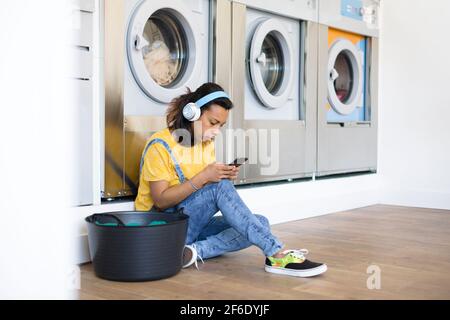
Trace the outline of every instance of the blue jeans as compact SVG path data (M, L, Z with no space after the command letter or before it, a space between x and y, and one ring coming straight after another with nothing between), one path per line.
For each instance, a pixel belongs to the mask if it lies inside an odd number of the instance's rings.
M227 252L237 251L248 247L254 245L260 248L266 256L272 256L282 248L283 244L271 233L268 221L264 216L253 214L240 197L231 181L226 178L217 183L212 183L208 184L188 197L177 205L176 209L183 209L183 212L190 217L188 227L186 244L194 244L200 256L204 259L215 257ZM223 216L214 216L220 210Z

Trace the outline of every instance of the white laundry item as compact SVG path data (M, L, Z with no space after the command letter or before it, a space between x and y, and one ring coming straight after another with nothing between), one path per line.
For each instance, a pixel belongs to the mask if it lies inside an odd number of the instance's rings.
M171 57L169 49L165 43L161 41L155 41L152 45L150 51L144 55L144 62L147 70L156 83L162 86L170 84L175 78L177 73L177 64Z

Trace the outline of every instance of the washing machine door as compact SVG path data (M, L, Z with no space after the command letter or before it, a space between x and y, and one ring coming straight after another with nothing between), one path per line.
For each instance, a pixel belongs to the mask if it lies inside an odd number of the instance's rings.
M291 98L293 87L293 79L295 71L293 67L294 62L293 50L290 38L288 32L280 21L271 18L265 20L258 25L252 38L249 53L249 72L253 89L256 94L265 107L270 108L279 108L285 105L287 101Z
M361 98L364 90L363 85L363 55L352 42L346 39L338 39L331 47L329 51L328 70L328 99L331 106L336 112L342 115L350 115L361 103Z
M167 0L161 2L148 0L142 2L135 10L129 24L127 35L127 52L130 68L135 79L142 91L149 97L162 103L168 103L175 97L184 93L186 86L195 89L199 85L197 82L201 73L203 57L199 48L200 36L204 36L206 31L201 29L198 23L198 17L194 16L192 11L183 1Z

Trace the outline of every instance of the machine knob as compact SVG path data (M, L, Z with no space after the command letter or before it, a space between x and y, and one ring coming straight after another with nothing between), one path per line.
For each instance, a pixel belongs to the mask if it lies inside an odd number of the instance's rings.
M266 56L264 52L263 52L257 57L256 61L261 64L265 67L267 62Z

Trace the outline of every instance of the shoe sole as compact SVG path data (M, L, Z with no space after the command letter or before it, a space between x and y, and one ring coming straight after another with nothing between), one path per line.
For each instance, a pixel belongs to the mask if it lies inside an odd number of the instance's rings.
M276 274L293 276L298 277L311 277L319 275L325 273L327 270L327 265L324 264L322 265L312 269L302 270L291 270L284 268L275 267L269 266L265 266L265 271L267 272Z

